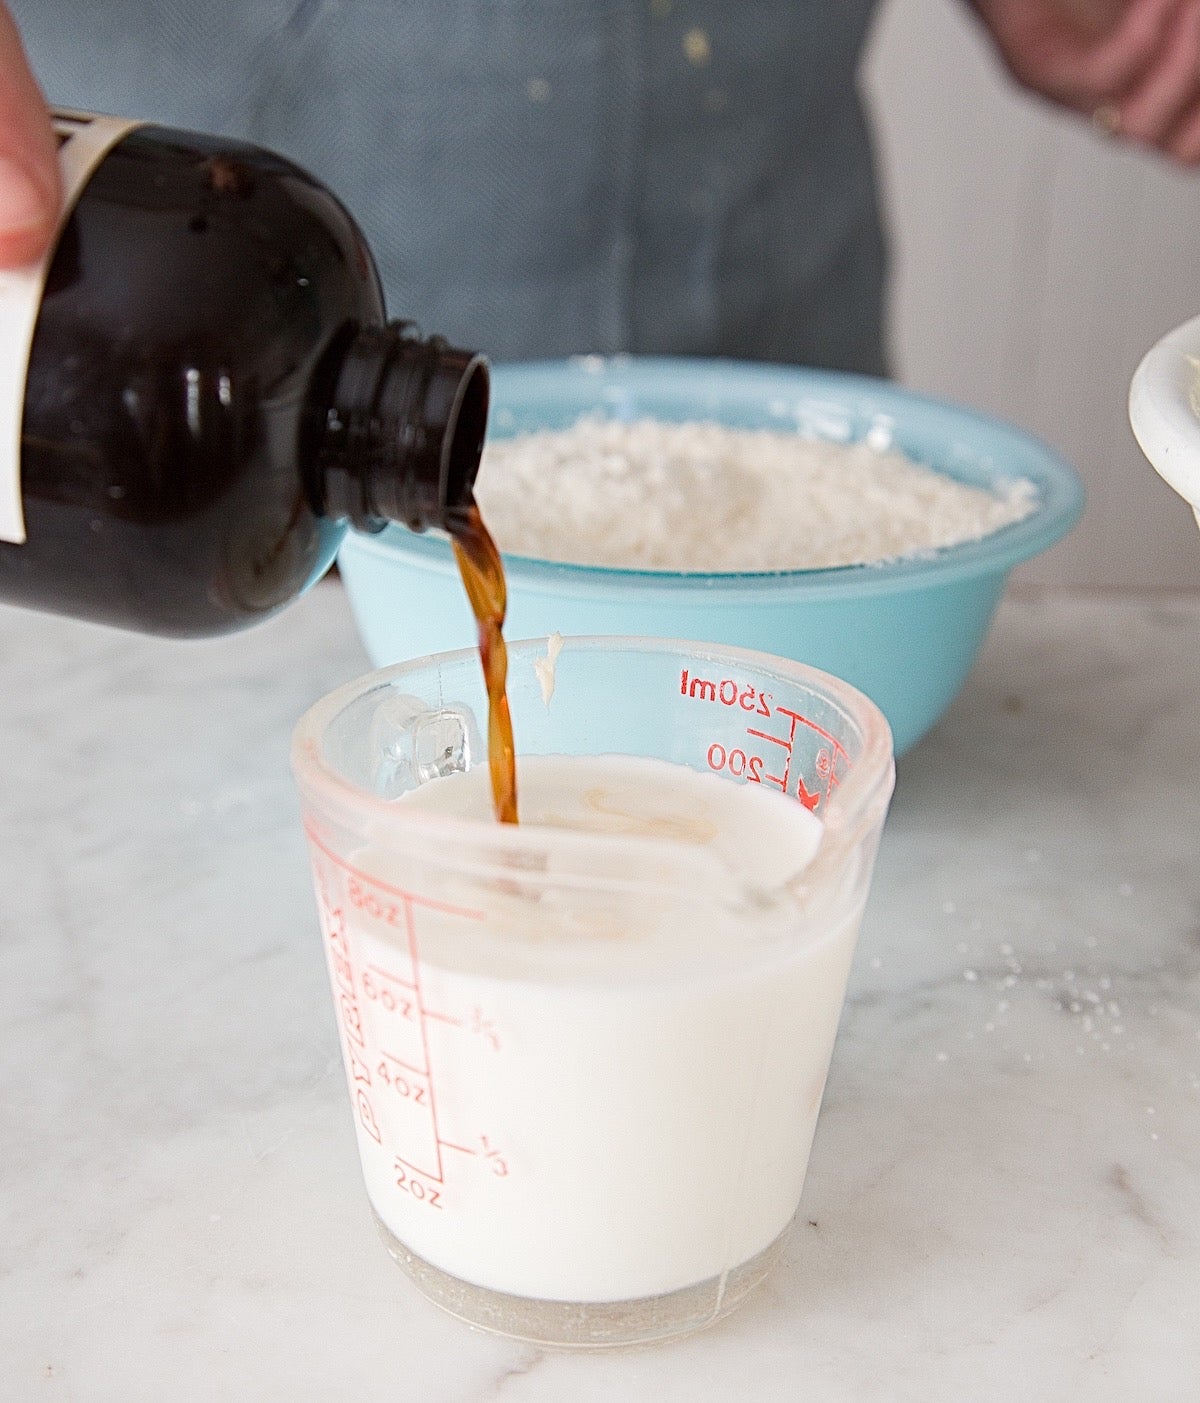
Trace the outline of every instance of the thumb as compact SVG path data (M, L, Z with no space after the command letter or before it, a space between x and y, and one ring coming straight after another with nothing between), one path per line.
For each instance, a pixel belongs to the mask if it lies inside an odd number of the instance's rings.
M0 268L17 266L40 257L48 247L55 230L61 197L55 139L44 99L29 66L18 31L2 0L0 0Z

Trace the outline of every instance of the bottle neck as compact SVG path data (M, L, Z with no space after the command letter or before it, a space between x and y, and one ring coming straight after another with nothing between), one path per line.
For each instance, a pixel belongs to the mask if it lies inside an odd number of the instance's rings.
M391 322L384 326L360 329L345 348L332 376L332 389L320 430L316 459L320 495L326 516L347 519L359 530L376 531L391 521L415 531L447 524L448 519L470 506L482 451L489 401L489 378L486 360L474 352L452 348L439 336L423 339L410 322Z

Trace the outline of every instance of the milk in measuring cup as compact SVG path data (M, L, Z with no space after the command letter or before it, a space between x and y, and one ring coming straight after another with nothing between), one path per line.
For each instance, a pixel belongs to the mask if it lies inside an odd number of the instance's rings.
M380 1223L404 1250L452 1277L498 1292L553 1301L612 1302L659 1295L722 1277L763 1252L785 1231L798 1205L861 911L862 894L825 903L815 919L787 887L817 851L823 826L802 804L760 784L740 785L653 758L526 755L519 762L523 829L553 828L536 868L472 869L469 849L437 828L446 816L493 822L486 766L431 781L398 802L424 821L427 853L419 862L369 845L348 863L316 845L317 885L367 1189Z

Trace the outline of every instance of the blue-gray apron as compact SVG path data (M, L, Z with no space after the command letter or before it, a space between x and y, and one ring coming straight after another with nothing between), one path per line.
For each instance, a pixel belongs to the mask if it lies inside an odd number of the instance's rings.
M881 372L883 251L869 140L856 86L856 69L874 0L186 0L12 0L32 60L51 102L245 137L285 153L325 180L357 216L379 261L391 312L501 359L615 351L742 356Z

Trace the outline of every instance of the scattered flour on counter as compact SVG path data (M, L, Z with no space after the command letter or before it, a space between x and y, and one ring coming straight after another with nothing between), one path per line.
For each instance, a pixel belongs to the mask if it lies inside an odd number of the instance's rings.
M1009 481L998 494L969 486L867 442L840 445L779 431L733 429L712 423L624 422L585 418L568 430L529 433L487 443L475 490L481 510L503 552L566 562L626 568L716 572L808 569L887 561L979 538L1029 514L1036 506L1036 489L1025 479Z

